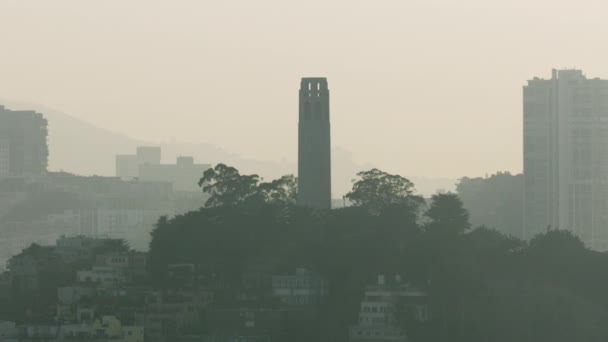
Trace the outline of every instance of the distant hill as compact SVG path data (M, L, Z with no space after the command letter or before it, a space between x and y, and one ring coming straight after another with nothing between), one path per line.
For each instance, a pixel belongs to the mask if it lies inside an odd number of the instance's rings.
M159 144L139 140L101 128L56 110L40 105L18 103L0 100L0 104L4 104L10 109L32 109L44 114L49 122L49 147L50 151L49 170L65 171L83 175L113 176L115 172L115 155L120 154L133 154L137 146ZM193 156L196 162L214 164L222 162L236 167L244 173L256 173L266 179L272 179L287 174L294 174L298 171L294 161L269 161L250 159L212 144L196 143L166 142L160 144L163 156L163 162L174 162L178 156ZM369 164L361 164L354 161L350 152L338 147L332 150L333 197L339 198L350 189L357 172L375 167ZM408 176L403 174L414 182L418 192L428 196L438 190L453 190L455 180Z

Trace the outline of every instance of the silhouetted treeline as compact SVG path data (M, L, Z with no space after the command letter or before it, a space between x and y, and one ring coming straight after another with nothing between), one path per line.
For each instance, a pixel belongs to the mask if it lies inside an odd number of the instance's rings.
M453 193L435 194L427 205L413 190L415 186L405 178L375 170L360 173L351 193L346 196L355 206L337 210L317 211L295 206L293 202L295 178L287 177L280 181L261 184L256 176L241 175L235 169L220 165L203 177L201 183L212 195L206 208L172 218L162 218L153 233L149 263L152 280L157 286L172 287L167 267L172 264L193 264L208 270L226 283L224 301L230 301L230 292L239 287L241 275L249 270L262 269L275 273L306 267L327 277L331 286L331 299L312 326L293 331L292 340L345 341L349 325L355 323L364 287L379 274L398 273L429 291L432 299L433 318L431 322L407 327L411 341L605 341L608 337L608 327L604 324L608 318L608 261L607 254L587 250L578 239L568 232L557 230L548 231L527 243L483 227L472 229L467 212L459 198Z

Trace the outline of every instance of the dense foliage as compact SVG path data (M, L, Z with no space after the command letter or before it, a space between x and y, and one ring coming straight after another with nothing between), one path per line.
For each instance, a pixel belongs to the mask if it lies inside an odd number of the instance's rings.
M221 189L234 194L236 185L222 184L214 194L219 199L207 208L159 221L153 233L150 252L150 269L155 283L160 286L171 286L166 273L168 264L189 263L205 266L234 287L238 287L240 273L253 269L264 269L274 273L305 267L320 273L330 280L332 294L330 302L323 309L317 326L308 327L307 339L321 341L345 341L349 325L355 323L364 286L373 281L377 274L394 272L404 274L409 281L429 289L432 298L433 320L429 323L410 329L408 333L414 341L603 341L608 338L608 328L604 323L608 318L608 255L587 250L579 240L568 232L556 230L537 236L529 244L484 227L472 229L467 213L457 195L449 193L434 195L425 209L413 191L413 184L402 177L390 175L377 170L362 173L348 197L355 206L336 210L317 211L295 206L289 201L233 200L252 196L232 195L225 202ZM207 181L224 182L222 178L207 177Z
M109 253L120 253L129 251L129 246L127 242L121 239L106 239L103 244L96 247L91 253L90 258L72 262L68 262L62 259L54 246L43 246L33 243L11 259L8 266L10 271L12 261L19 259L28 259L29 268L36 269L35 273L27 274L25 279L20 279L19 274L9 283L0 284L0 288L8 296L0 299L0 320L7 320L22 323L44 324L53 322L48 317L56 317L57 288L73 285L75 281L77 271L91 268L95 264L94 256ZM18 283L34 281L37 285L28 289L21 288ZM2 289L1 285L10 286Z
M356 175L360 178L353 182L353 188L345 197L356 206L363 207L374 213L379 213L387 208L398 207L405 208L414 211L423 203L423 198L414 194L414 184L409 180L401 176L387 173L377 169L360 172Z
M295 202L297 187L297 179L292 175L287 175L270 182L261 182L259 175L241 175L237 169L223 164L218 164L216 167L206 170L198 183L204 192L210 195L209 199L205 202L205 207L232 206L249 202L253 203L257 202L281 204L294 204Z

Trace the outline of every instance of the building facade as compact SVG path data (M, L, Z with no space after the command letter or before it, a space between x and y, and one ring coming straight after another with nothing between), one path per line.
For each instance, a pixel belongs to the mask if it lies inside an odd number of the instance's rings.
M298 194L297 201L298 205L318 209L331 209L331 155L329 89L326 78L302 78L299 94L299 131L298 154Z
M608 250L608 80L588 79L581 70L553 70L551 80L534 78L523 88L524 146L524 237L528 239L548 229L567 229L577 235L588 247L598 250Z
M200 192L201 190L198 183L204 172L211 167L209 164L195 164L193 157L178 157L175 164L144 164L139 166L139 180L146 182L167 182L173 184L173 190L179 192Z
M0 141L0 179L8 177L11 175L10 170L10 140L7 138L1 138Z
M130 181L138 178L139 166L137 155L117 155L115 160L116 168L116 176L124 181Z
M272 276L272 291L274 296L280 299L283 304L290 305L316 305L323 304L327 299L329 295L329 285L326 279L321 276L304 269L297 269L295 274L279 275Z
M172 185L173 191L180 192L200 192L201 190L198 183L204 172L212 166L208 164L195 164L193 157L185 156L178 157L175 164L161 164L161 151L160 147L147 147L138 147L135 155L116 155L116 176L124 181L137 179L142 182L155 183L168 183Z
M390 278L379 274L377 284L367 287L360 308L359 319L356 325L351 326L349 330L349 342L370 342L375 341L398 342L405 342L409 340L404 326L408 324L420 324L431 320L431 310L427 292L410 284L402 282L400 274Z
M14 176L18 177L25 176L40 176L46 174L48 162L47 127L47 120L39 113L32 111L12 111L0 105L0 178L5 177Z
M136 148L136 154L132 155L116 155L116 176L125 181L133 180L138 178L140 166L145 165L161 165L161 148L154 146L141 146Z

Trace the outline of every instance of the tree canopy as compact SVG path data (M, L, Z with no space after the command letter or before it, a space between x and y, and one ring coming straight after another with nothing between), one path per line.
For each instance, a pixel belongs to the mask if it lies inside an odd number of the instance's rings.
M431 201L430 208L426 211L425 215L430 221L426 227L430 230L444 234L452 234L457 235L462 234L471 228L468 211L464 209L463 204L459 197L453 193L439 193L432 196Z
M297 188L297 178L292 175L286 175L270 182L262 182L259 176L255 174L251 175L241 175L239 171L235 168L224 164L219 164L212 168L206 170L198 183L202 190L210 195L209 199L205 202L205 207L232 206L249 202L267 203L280 204L295 203Z
M199 186L202 187L202 190L210 195L210 197L205 204L207 207L211 207L227 205L234 205L244 201L256 194L259 180L259 175L241 175L237 169L223 164L219 164L212 168L206 170L199 182Z
M380 274L400 273L407 281L428 290L434 318L426 324L406 327L412 341L574 341L604 341L608 336L608 329L603 323L608 317L608 254L589 251L571 232L551 230L528 243L485 227L472 228L468 213L459 197L452 193L440 193L431 197L424 215L420 216L421 198L415 194L413 184L405 178L375 169L361 173L347 197L355 205L345 208L320 212L294 205L296 179L292 176L261 184L256 176L242 176L234 169L222 166L209 173L203 182L215 199L202 210L159 220L151 238L149 266L155 284L168 287L177 286L169 281L167 265L190 263L224 281L223 292L216 293L218 302L230 297L229 291L238 287L244 272L263 269L270 274L279 274L301 266L327 277L331 286L331 301L320 309L318 322L308 328L306 334L294 333L290 340L301 340L301 335L316 341L347 341L348 327L355 323L365 288ZM256 203L255 210L242 204L250 200ZM276 220L286 215L290 220Z
M370 170L357 173L358 179L353 181L353 189L344 197L357 206L363 207L375 213L379 213L383 210L392 207L404 207L417 208L424 202L421 197L414 194L414 184L406 178L399 175L395 175L376 169Z

